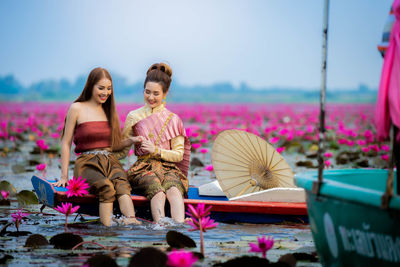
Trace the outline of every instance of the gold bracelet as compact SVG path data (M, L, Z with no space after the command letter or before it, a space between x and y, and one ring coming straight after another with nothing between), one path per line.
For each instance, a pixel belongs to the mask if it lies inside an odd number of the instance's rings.
M155 146L155 155L158 155L158 148L159 147Z

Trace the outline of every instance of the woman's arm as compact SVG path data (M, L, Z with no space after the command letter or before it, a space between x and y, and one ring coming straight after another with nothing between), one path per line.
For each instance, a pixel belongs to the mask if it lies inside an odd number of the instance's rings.
M79 103L73 103L68 111L65 124L64 134L61 141L61 179L57 182L53 184L56 186L60 186L64 187L68 182L68 170L70 158L70 153L73 135L79 112Z
M126 157L132 144L133 144L135 140L133 134L132 126L133 126L136 120L133 113L131 111L127 116L124 125L122 133L122 140L121 147L117 148L113 153L118 159L122 159L122 158Z
M184 143L185 139L184 136L178 136L172 139L171 140L171 150L165 149L161 149L155 146L152 142L148 140L143 140L141 148L145 151L146 151L151 154L155 154L160 156L163 160L171 162L179 162L183 160L184 148Z
M159 149L160 151L160 155L162 159L171 162L179 162L183 160L184 150L184 144L185 140L184 136L178 136L172 139L171 140L171 150L163 149Z

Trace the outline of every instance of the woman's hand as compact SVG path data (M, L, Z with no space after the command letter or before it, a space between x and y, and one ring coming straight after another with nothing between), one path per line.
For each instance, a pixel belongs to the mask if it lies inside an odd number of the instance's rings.
M60 180L52 184L55 186L60 187L65 187L68 183L68 178L61 178Z
M129 137L130 141L131 139L132 144L137 144L141 143L146 139L142 136L136 136L134 137Z
M143 140L141 144L141 148L144 152L148 152L149 154L153 154L155 151L155 146L151 141L147 140Z

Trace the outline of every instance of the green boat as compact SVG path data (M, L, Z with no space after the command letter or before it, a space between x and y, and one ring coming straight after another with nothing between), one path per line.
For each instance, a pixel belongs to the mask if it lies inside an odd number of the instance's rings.
M320 102L318 153L318 171L300 173L295 175L295 183L306 190L306 199L311 230L320 261L325 266L353 266L400 266L400 195L394 189L400 181L394 170L394 158L399 155L394 153L394 131L392 127L391 136L392 147L388 170L372 169L354 169L324 170L325 122L326 81L327 53L327 44L329 13L329 0L324 0L324 15L322 57L322 72ZM396 170L400 170L399 164Z
M312 192L313 183L318 181L318 171L306 172L295 175L295 183L306 190L307 203L310 225L315 243L321 262L324 266L400 266L400 196L396 195L391 198L388 209L381 209L382 197L386 190L387 170L369 169L345 169L324 171L322 184L318 195Z

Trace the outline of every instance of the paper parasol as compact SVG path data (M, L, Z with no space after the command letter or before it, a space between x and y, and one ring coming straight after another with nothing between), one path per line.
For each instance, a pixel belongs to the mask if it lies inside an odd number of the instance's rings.
M214 142L212 150L212 162L215 174L222 189L228 198L231 198L276 187L296 187L293 180L294 174L291 168L284 159L275 149L273 146L263 139L253 134L244 131L236 130L225 130L219 134Z

